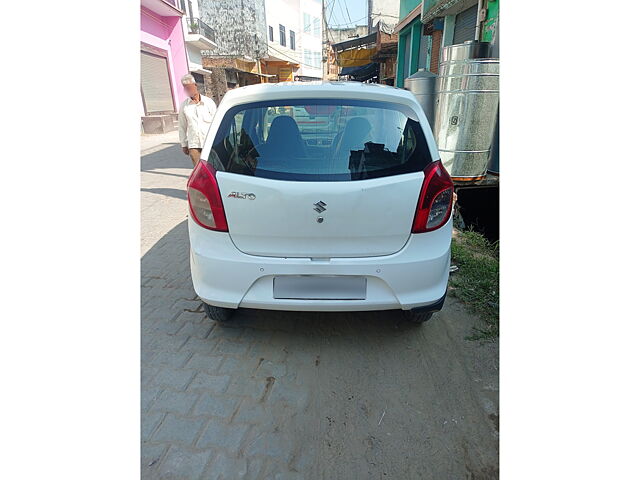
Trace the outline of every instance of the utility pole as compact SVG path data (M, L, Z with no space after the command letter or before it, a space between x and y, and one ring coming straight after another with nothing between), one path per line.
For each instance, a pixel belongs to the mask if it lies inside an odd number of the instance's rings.
M322 0L322 56L322 80L328 80L328 51L327 53L328 43L326 27L327 23L326 18L326 9L325 0Z
M260 48L259 39L257 33L255 35L255 44L256 48L255 53L257 72L259 75L259 80L261 84L263 81L261 66L260 51L259 46Z

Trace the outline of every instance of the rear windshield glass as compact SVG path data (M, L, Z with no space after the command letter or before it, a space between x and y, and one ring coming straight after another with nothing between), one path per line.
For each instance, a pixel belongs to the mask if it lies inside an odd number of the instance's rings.
M237 106L227 112L217 133L209 159L216 169L233 173L266 178L303 181L343 181L369 179L423 170L431 159L423 131L415 114L409 107L385 102L361 101L341 99L317 100L304 99L253 103Z

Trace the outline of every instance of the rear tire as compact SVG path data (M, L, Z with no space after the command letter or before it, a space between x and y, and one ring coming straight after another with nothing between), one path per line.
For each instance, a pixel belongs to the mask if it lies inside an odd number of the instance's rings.
M203 302L205 312L209 318L209 319L220 322L229 322L236 310L231 309L213 306Z
M433 316L433 312L427 312L413 311L409 310L407 311L403 311L405 319L411 323L420 324L425 322L429 320Z

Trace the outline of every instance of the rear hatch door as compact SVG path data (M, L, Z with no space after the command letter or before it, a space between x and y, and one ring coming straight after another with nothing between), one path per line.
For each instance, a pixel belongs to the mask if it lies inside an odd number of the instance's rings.
M238 249L248 254L283 257L354 257L388 255L396 252L404 246L410 234L418 197L424 176L422 172L351 182L306 182L277 180L245 176L218 171L217 178L221 192L231 238Z

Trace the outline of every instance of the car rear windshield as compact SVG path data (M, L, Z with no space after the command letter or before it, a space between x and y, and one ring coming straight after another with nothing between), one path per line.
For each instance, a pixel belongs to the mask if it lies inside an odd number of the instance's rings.
M432 161L423 131L415 113L406 106L385 102L338 99L305 99L251 103L234 107L227 112L216 135L209 159L216 169L233 173L266 178L301 181L343 181L368 179L421 171Z

